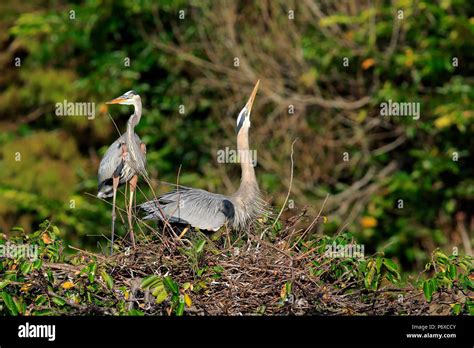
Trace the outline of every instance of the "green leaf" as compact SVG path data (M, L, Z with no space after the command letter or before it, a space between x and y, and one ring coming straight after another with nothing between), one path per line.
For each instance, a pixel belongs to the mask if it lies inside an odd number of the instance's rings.
M102 271L101 274L102 278L103 278L107 285L108 289L113 289L114 281L112 277L107 273L104 271Z
M386 279L390 281L392 283L393 283L397 281L396 277L395 279L392 273L387 273L386 275Z
M383 261L383 264L385 268L389 272L386 274L386 278L391 282L394 283L401 280L401 278L400 273L399 273L397 264L393 261L389 259L385 258Z
M452 282L449 278L444 275L444 273L439 273L436 277L436 281L435 281L437 285L446 286L447 288L451 288L452 284Z
M431 288L432 288L432 292L435 292L438 288L438 284L436 279L434 278L433 278L429 280Z
M50 283L54 283L54 275L52 271L50 270L52 269L48 269L46 273L49 281Z
M205 240L201 240L197 243L196 247L196 251L197 253L201 253L206 243L206 241Z
M1 281L0 284L0 290L2 289L11 283L11 280L7 279L8 280Z
M455 265L451 264L450 264L447 269L446 271L446 275L452 280L456 279L457 270Z
M398 274L398 267L396 263L390 259L385 258L383 261L384 265L387 269L389 271L394 274Z
M474 315L474 303L473 301L468 299L466 302L466 305L468 309L469 315L472 316Z
M4 276L5 280L9 280L13 282L17 281L17 274L15 273L9 273Z
M40 259L38 259L34 261L33 264L33 269L34 269L38 270L41 269L42 265L42 260Z
M168 298L168 294L165 288L163 287L158 288L160 291L157 292L155 296L155 293L154 295L156 298L155 304L160 304Z
M32 315L35 316L50 316L55 314L52 310L48 309L44 309L46 310L36 310L32 312Z
M19 314L24 314L26 310L26 304L22 302L24 301L21 299L17 299L16 297L12 299L14 300L13 301Z
M10 312L10 314L14 315L14 316L18 315L18 311L16 306L11 295L4 291L1 293L3 301Z
M91 283L93 283L95 279L95 275L97 270L97 263L93 262L93 263L86 267L87 271L87 277Z
M56 236L59 236L60 235L60 231L58 227L54 225L52 226L53 232Z
M374 291L378 289L378 286L380 281L381 275L379 274L377 275L376 275L373 282L371 287Z
M164 290L165 290L165 288L163 284L164 283L161 283L156 286L152 288L152 295L156 297L158 294Z
M53 295L52 300L53 302L59 306L63 306L67 303L66 302L64 299L54 296Z
M152 275L144 278L141 282L141 288L145 290L145 289L152 288L156 286L163 281L162 280L159 276L153 275Z
M38 231L37 231L31 234L27 235L27 238L33 240L39 237L43 232L44 231L40 230Z
M436 259L438 262L439 263L445 265L443 264L447 264L448 260L448 257L443 253L439 251L436 251L435 254Z
M128 315L133 316L144 316L144 312L140 310L136 309L132 309L128 311Z
M165 286L171 293L175 294L179 294L179 288L176 282L175 282L168 276L167 276L163 278L163 282Z
M377 273L380 273L381 268L383 261L384 260L380 257L377 257L376 262L376 269Z
M452 307L452 311L454 315L459 315L461 312L462 307L461 304L456 304Z
M424 281L423 284L423 290L425 297L427 301L427 302L431 302L433 292L431 287L429 281Z
M38 305L38 306L43 304L47 301L47 297L44 295L39 295L35 300L35 304Z
M25 275L27 275L30 271L32 267L32 263L29 262L29 261L25 261L21 264L20 269L21 273Z
M466 289L468 289L472 291L474 291L474 281L470 280L468 276L464 275L461 275L460 278L460 282L462 286Z
M427 280L423 283L423 289L425 296L426 300L429 302L432 300L432 296L433 294L438 288L437 280L434 278Z
M177 316L181 316L183 315L185 306L184 295L180 295L178 305L176 309L175 313Z
M283 225L282 224L280 221L275 221L273 227L273 232L275 232L275 233L280 231L281 230Z
M459 266L462 270L466 271L468 270L468 266L467 268L466 264L461 261L460 263L459 261Z
M90 267L89 278L89 280L91 283L94 282L95 279L95 275L97 271L97 263L94 262Z
M366 288L369 289L372 287L372 284L376 269L376 266L374 261L372 259L368 264L368 271L364 279L364 283Z

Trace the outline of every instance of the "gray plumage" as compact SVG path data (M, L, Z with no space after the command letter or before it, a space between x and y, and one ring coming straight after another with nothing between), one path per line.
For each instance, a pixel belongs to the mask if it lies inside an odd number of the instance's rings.
M163 194L156 199L139 205L140 209L146 213L145 220L167 220L172 223L188 224L198 229L216 231L227 222L232 229L241 230L247 228L257 218L266 211L266 206L261 196L257 181L255 176L254 165L248 156L241 160L242 177L240 187L234 194L229 196L213 193L200 189L179 186L173 191ZM237 117L237 149L239 154L249 151L248 132L250 125L250 113L259 84L258 81L249 100Z
M98 173L98 198L107 198L113 196L113 191L112 180L113 176L119 176L119 186L120 186L131 180L134 175L146 174L146 157L142 150L144 144L139 137L134 131L135 126L139 123L141 116L141 101L140 104L135 106L135 112L129 119L127 123L127 130L109 147L100 163ZM138 95L133 91L129 91L119 98L132 98ZM122 145L125 145L127 152L124 159L122 155Z
M139 205L139 208L146 212L145 220L163 220L167 219L170 223L189 224L193 227L203 230L217 231L220 228L227 222L231 228L238 230L244 229L249 223L265 212L265 203L261 197L258 186L249 191L247 196L243 197L237 193L233 195L229 196L213 193L200 189L179 186L176 190L167 193L158 197L157 200L153 200Z
M98 198L108 198L113 196L112 177L114 173L120 177L119 182L119 186L120 186L131 180L134 175L143 172L146 165L146 157L136 163L132 159L128 152L124 162L122 158L122 144L125 144L129 148L134 147L136 151L140 151L140 147L143 143L137 134L133 134L132 146L127 140L128 134L124 133L109 147L100 163L98 174Z

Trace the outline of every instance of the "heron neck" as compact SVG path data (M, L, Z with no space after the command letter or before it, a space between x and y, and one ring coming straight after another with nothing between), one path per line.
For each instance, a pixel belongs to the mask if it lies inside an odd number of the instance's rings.
M261 199L258 185L255 174L254 166L251 159L256 160L256 158L252 158L249 146L248 132L250 128L246 127L240 130L237 136L237 148L240 158L241 167L242 173L240 187L232 196L233 202L236 206L235 212L234 223L234 228L241 228L245 226L247 222L252 220L262 210L263 204ZM242 156L243 153L247 153L247 156Z
M134 137L134 129L141 119L142 109L141 101L139 100L134 103L134 113L129 119L127 123L127 129L126 142L128 143L129 151L131 158L136 164L139 160L137 157L138 154L136 153Z
M241 168L242 172L241 181L240 187L238 192L242 192L246 188L258 189L253 160L257 160L252 156L249 146L249 129L250 128L246 127L241 129L237 136L237 148L240 159Z
M127 132L130 138L133 133L134 133L134 129L135 127L140 121L142 113L142 105L140 100L133 104L134 106L134 113L129 119L127 125Z

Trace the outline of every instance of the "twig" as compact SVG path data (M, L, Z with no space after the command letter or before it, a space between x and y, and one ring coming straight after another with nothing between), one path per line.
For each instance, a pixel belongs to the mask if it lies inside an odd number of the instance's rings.
M313 227L316 222L319 218L320 217L323 210L329 197L329 194L327 194L325 199L318 213L318 214L312 222L304 232L299 238L293 245L291 248L291 249L295 247Z
M86 251L76 247L69 245L67 246L72 249L91 256L94 257L96 257L104 261L108 260L107 259L107 257L101 256L101 255Z
M294 145L298 138L296 138L292 143L291 148L290 161L291 159L290 179L290 181L288 191L285 200L279 213L271 227L274 228L274 227L278 221L288 201L291 191L293 181L294 167L294 162L293 158L294 150Z

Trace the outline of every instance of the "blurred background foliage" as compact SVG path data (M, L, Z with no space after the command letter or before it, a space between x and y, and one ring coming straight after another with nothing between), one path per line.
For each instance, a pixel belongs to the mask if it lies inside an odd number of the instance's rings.
M330 234L345 230L366 246L366 253L384 251L408 270L420 270L436 246L469 254L472 248L474 182L472 154L473 144L474 3L466 0L416 1L349 1L191 1L162 0L120 1L98 0L76 1L5 1L0 4L0 128L0 229L7 234L14 225L34 232L41 221L49 217L61 230L67 241L77 246L94 247L109 230L110 205L96 199L96 173L101 156L118 135L109 114L122 132L132 109L122 106L109 107L103 103L132 88L141 94L145 112L137 132L148 146L148 166L155 190L163 190L157 180L175 182L180 167L180 183L229 194L239 186L239 166L217 164L216 151L235 146L235 119L257 79L262 81L252 116L251 143L258 152L257 176L268 201L280 210L290 185L290 145L296 137L294 178L290 198L294 207L285 211L284 219L305 209L314 216L329 193L325 211L329 222L316 232ZM390 101L421 103L421 118L380 116L380 103ZM55 116L56 102L96 102L96 118ZM140 200L150 197L150 190L142 180Z

